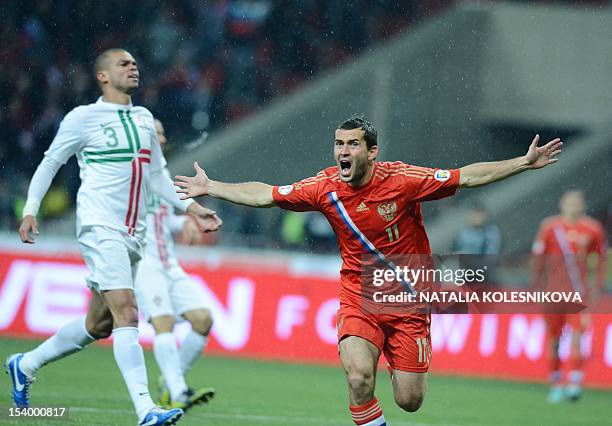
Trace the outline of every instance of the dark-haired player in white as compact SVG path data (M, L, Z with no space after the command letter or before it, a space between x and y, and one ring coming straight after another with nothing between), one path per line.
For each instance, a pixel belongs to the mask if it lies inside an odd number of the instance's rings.
M110 49L99 55L94 64L94 74L102 94L96 103L76 107L65 116L56 135L31 180L19 234L23 243L33 243L38 230L36 216L39 206L59 168L74 154L79 164L81 183L77 196L77 237L83 258L90 272L86 282L92 293L87 315L63 326L56 334L31 351L10 356L5 364L13 383L13 401L19 407L29 407L29 389L39 369L48 363L79 351L95 340L113 336L114 357L124 379L135 409L139 425L172 425L184 414L181 409L162 410L154 405L149 393L143 352L138 340L138 313L134 292L134 278L145 245L146 205L149 191L154 191L178 208L192 214L203 231L215 231L222 223L214 212L196 203L185 203L176 196L171 180L162 173L165 163L157 138L152 115L146 108L133 105L131 95L139 86L140 74L135 60L130 53L122 49Z

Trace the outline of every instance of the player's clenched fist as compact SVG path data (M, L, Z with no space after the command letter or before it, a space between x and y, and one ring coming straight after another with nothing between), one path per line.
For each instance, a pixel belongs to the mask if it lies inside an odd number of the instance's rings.
M195 245L199 244L202 240L202 233L194 218L190 215L186 218L189 219L185 221L181 230L181 240L184 244L189 245Z
M194 219L197 225L201 232L213 232L218 230L221 226L223 222L216 214L216 212L204 207L197 202L193 202L188 207L187 211Z

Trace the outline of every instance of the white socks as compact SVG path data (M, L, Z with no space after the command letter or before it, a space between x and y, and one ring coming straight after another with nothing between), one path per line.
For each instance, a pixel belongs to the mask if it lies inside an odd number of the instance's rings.
M44 365L48 363L65 357L81 350L87 345L91 343L95 340L87 331L85 325L85 317L82 317L64 326L54 335L45 341L33 350L25 353L19 364L24 373L33 379L37 370Z
M138 329L134 327L121 327L113 330L113 349L116 362L123 376L137 413L140 421L154 405L149 393L146 370L142 348L138 341ZM62 327L56 334L45 341L32 351L25 353L19 364L24 373L33 379L36 371L45 364L65 357L82 349L95 340L87 331L85 325L85 317L76 320Z
M171 398L175 401L183 392L187 390L187 385L181 370L179 354L174 334L170 332L166 332L155 336L153 344L153 349L156 360L164 378L166 384L170 392Z
M184 376L191 368L194 363L200 356L209 339L191 330L185 338L179 350L173 333L169 332L157 334L154 339L153 349L155 357L170 393L172 399L175 400L179 398L182 393L188 389Z
M208 337L202 335L192 330L187 335L183 341L180 348L179 353L181 366L181 370L184 376L189 371L194 363L201 355L208 341Z
M139 421L141 421L149 410L155 406L149 394L147 376L143 352L138 340L138 329L135 327L121 327L113 330L113 350L116 362L122 374L135 407Z

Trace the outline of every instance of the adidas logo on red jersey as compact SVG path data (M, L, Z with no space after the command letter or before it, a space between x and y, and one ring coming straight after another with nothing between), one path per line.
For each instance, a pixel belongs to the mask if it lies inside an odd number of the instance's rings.
M357 206L356 212L360 212L369 211L369 209L365 204L364 202L361 202L358 207Z

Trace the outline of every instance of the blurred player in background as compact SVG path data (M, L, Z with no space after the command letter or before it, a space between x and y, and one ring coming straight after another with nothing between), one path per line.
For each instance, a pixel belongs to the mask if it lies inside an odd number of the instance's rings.
M481 205L476 203L471 206L468 215L468 224L458 232L453 243L453 252L462 254L485 255L498 255L501 251L502 242L501 233L497 225L490 222L488 211Z
M607 244L603 227L599 222L585 214L586 206L583 192L578 190L569 190L562 195L559 203L560 215L549 217L542 222L533 246L534 262L534 286L559 291L580 291L586 304L591 305L598 300L605 283ZM590 317L589 313L571 314L546 314L551 389L547 400L552 403L558 403L567 397L572 400L578 400L582 393L581 386L584 374L582 370L584 361L581 351L581 337L590 325ZM561 361L559 355L559 344L561 335L565 324L571 329L569 365L569 372L567 378L567 388L563 388ZM596 276L593 290L589 288L587 257L592 255L596 258Z
M180 266L174 252L173 233L182 232L185 243L194 244L201 240L202 234L194 221L187 215L178 215L174 213L174 206L161 198L155 193L151 193L147 207L147 244L144 257L140 264L135 282L135 289L138 306L147 320L153 325L156 334L153 344L154 355L162 374L159 380L160 394L160 404L165 407L179 408L186 410L197 404L206 402L214 396L214 388L191 389L187 385L184 376L200 356L208 341L208 335L213 323L210 311L206 307L204 301L205 297L201 289ZM176 317L187 320L192 328L185 338L179 350L173 332ZM166 137L163 124L156 118L155 127L162 150L166 148ZM162 172L170 179L169 171L165 167Z
M275 206L296 211L318 210L325 215L336 233L343 263L341 273L340 308L338 312L338 337L340 358L346 374L349 391L350 411L354 422L359 425L377 426L386 424L382 410L374 394L378 358L383 352L392 370L392 380L395 402L403 409L411 412L419 410L425 395L430 356L429 314L379 314L362 310L362 256L375 254L380 258L391 255L432 254L423 224L420 202L443 198L454 194L459 187L474 187L488 184L527 170L540 168L556 161L555 157L560 151L561 143L558 138L539 148L537 135L526 155L510 160L469 165L460 169L444 170L412 166L399 162L375 162L378 153L377 132L371 123L360 117L354 117L341 124L335 132L334 151L336 166L325 169L315 176L291 185L278 187L256 182L229 184L211 180L195 162L196 175L192 177L177 176L178 191L188 197L207 195L237 203L257 207Z
M162 171L165 166L151 113L145 108L132 105L131 94L139 87L139 72L132 54L122 49L110 49L99 55L95 61L94 73L102 94L96 103L77 107L65 116L55 137L31 180L19 234L23 243L35 243L32 234L39 234L36 216L40 204L58 170L72 155L76 155L80 169L81 184L77 197L77 236L81 252L90 272L86 282L92 293L87 315L64 326L53 336L31 351L10 356L5 363L13 383L13 400L18 407L29 406L29 388L38 370L46 364L76 352L96 340L113 335L113 350L115 359L124 379L135 408L139 424L154 425L173 424L184 414L180 408L165 410L155 406L149 393L143 352L138 340L138 314L134 290L134 277L145 246L146 202L150 189L179 209L191 213L203 231L215 231L222 222L213 212L196 203L186 203L177 197L171 180Z
M460 254L459 259L460 268L474 270L482 268L486 283L493 284L496 280L496 270L502 246L502 236L499 227L489 219L489 213L483 205L475 203L470 208L467 219L468 223L457 234L453 242L453 252ZM463 304L464 308L468 309L468 304Z

